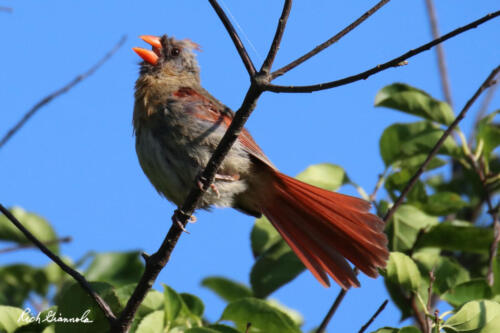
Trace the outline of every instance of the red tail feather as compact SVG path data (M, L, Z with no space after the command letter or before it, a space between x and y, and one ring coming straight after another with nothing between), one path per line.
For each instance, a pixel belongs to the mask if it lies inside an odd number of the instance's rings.
M356 277L346 258L366 274L372 277L377 276L377 267L384 267L389 254L387 248L387 239L383 232L384 222L376 216L368 212L370 204L364 200L318 188L307 184L273 170L274 175L272 193L267 193L266 198L262 204L262 211L275 227L303 263L324 286L330 286L327 275L331 276L342 288L346 289L352 286L360 286Z

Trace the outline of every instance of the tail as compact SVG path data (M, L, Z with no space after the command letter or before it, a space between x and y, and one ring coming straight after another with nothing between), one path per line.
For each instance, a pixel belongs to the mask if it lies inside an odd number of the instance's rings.
M369 213L370 203L361 199L329 191L312 186L273 170L274 174L272 178L273 185L265 188L271 190L261 204L262 212L271 222L302 262L325 287L330 286L328 274L343 288L347 289L352 286L359 287L359 283L353 270L346 260L351 262L367 275L373 277L378 276L377 267L385 267L388 258L387 239L383 232L384 222L376 216Z

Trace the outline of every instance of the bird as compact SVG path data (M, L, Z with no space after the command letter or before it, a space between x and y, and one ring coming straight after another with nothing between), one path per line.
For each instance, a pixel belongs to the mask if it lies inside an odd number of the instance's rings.
M385 222L370 212L371 204L362 199L318 188L281 173L263 152L247 130L243 129L216 173L213 184L203 195L197 208L206 209L213 207L231 207L250 216L267 218L305 266L323 286L330 287L330 277L343 289L360 286L353 265L370 277L377 277L379 269L383 269L388 259L387 238L384 232ZM133 125L136 142L135 147L139 162L146 176L159 193L177 206L181 205L203 170L234 117L234 113L201 86L200 71L195 52L200 49L199 45L189 39L177 39L165 35L161 36L143 35L141 39L151 45L151 49L136 47L132 48L142 59L138 78L135 84L135 101L133 115Z

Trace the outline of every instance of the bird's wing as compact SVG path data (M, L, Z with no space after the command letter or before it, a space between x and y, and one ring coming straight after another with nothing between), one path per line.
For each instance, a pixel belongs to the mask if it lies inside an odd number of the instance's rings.
M198 118L212 122L220 122L227 130L234 116L234 112L211 96L208 92L202 90L199 92L191 87L182 87L173 93L176 99L180 100L186 109L187 112L189 112ZM254 140L249 132L244 128L239 135L238 139L247 153L274 169L276 169Z

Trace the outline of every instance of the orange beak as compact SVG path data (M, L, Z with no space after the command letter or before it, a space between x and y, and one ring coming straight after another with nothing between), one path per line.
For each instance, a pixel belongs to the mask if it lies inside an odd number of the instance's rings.
M139 37L142 39L153 47L153 50L149 50L142 48L136 47L132 48L143 60L151 64L152 65L156 65L158 61L159 57L159 50L162 46L161 45L160 38L155 36L145 35Z

